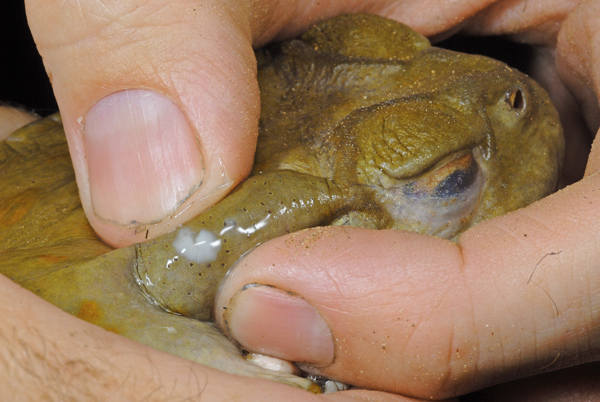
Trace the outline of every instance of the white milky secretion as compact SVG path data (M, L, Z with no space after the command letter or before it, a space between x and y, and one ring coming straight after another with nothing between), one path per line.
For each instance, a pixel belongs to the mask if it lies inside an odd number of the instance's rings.
M298 375L300 374L300 370L292 362L269 356L256 353L249 353L246 357L246 359L258 366L274 371L281 372Z
M191 261L199 263L205 263L215 261L221 248L221 240L211 232L203 229L196 235L193 231L187 228L184 228L179 231L177 238L173 241L173 246L178 253Z

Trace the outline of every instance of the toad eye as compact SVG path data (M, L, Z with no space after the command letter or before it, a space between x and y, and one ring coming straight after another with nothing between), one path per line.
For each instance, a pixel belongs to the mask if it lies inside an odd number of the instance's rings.
M471 153L457 160L451 162L443 168L444 170L451 171L436 187L434 191L434 195L440 197L450 197L467 189L474 183L477 176L477 166Z
M447 198L454 197L462 193L471 188L476 181L479 171L478 166L472 153L469 152L448 162L420 179L408 184L404 188L404 193L413 196L432 196L440 198Z
M505 99L506 103L510 106L510 108L515 110L519 110L519 111L524 109L526 105L526 100L522 89L518 87L513 87L508 90L505 94Z

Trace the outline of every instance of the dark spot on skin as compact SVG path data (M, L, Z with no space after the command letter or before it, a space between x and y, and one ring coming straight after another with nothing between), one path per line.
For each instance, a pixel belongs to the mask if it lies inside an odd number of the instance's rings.
M211 268L212 267L211 263L208 263L207 266L207 268Z
M198 275L198 276L202 276L202 275L201 271Z
M99 319L101 314L98 306L96 302L92 301L85 301L81 303L78 313L76 315L77 317L89 322L94 322Z
M223 243L226 243L227 241L227 240L225 237L223 240Z
M192 263L189 264L191 268L192 267L195 265Z
M93 301L85 301L82 302L78 311L75 315L79 318L96 325L100 322L102 314L97 302ZM106 330L115 333L119 334L119 330L114 327L109 327L103 326Z

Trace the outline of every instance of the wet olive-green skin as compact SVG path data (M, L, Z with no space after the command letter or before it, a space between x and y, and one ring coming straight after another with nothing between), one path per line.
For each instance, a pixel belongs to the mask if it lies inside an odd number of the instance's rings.
M305 388L314 387L308 380L285 374L276 374L244 361L237 348L210 324L214 294L227 271L244 252L269 239L307 227L332 224L413 230L454 239L477 222L520 208L554 191L563 151L562 133L557 114L545 92L531 79L499 62L484 57L460 54L432 47L426 39L403 25L379 17L349 14L321 24L296 40L274 45L258 53L262 108L258 146L253 174L222 201L184 226L196 233L203 228L218 236L222 246L215 261L198 263L181 256L173 245L179 229L146 243L112 251L95 236L82 211L60 119L54 115L18 131L0 145L0 272L23 286L74 315L142 343L232 373L270 378ZM442 224L398 218L405 198L415 197L407 188L426 188L459 157L477 164L480 190L475 194L472 208ZM235 221L235 228L251 228L261 221L267 224L252 231L222 230ZM516 103L510 97L517 88L521 97ZM433 206L442 202L427 192ZM442 199L445 206L457 197Z

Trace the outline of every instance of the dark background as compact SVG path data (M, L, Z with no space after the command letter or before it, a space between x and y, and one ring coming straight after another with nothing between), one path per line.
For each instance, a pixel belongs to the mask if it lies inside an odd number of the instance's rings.
M11 102L21 105L42 115L46 115L58 109L52 91L49 81L27 25L23 0L0 0L0 102Z
M0 102L6 102L18 104L36 112L43 116L58 110L49 81L27 25L23 0L0 0ZM510 65L526 72L531 53L527 46L512 43L504 39L496 37L468 37L457 35L437 45L456 50L487 55L505 61Z

